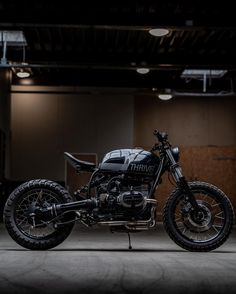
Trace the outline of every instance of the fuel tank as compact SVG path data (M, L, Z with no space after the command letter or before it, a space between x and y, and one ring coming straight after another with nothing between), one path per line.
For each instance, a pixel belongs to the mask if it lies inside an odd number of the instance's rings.
M160 163L160 160L158 156L142 149L121 149L115 150L110 152L105 155L102 161L99 166L99 169L105 172L115 172L133 174L137 174L151 176L155 175L156 172Z

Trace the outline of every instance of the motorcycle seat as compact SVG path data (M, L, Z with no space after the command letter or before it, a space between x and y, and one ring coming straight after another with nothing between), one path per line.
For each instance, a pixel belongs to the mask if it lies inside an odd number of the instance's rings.
M65 159L75 168L77 172L82 171L86 171L90 172L94 171L94 170L96 166L94 163L89 162L80 160L74 157L74 156L67 152L64 152Z

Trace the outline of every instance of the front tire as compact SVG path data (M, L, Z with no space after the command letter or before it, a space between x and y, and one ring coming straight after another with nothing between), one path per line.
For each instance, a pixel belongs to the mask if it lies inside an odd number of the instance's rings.
M39 203L45 207L54 204L64 203L73 201L73 199L69 193L60 185L52 181L39 179L35 180L32 180L21 185L12 192L5 205L4 212L4 220L6 228L11 237L21 246L33 250L44 250L52 248L63 242L69 235L75 223L69 223L57 228L52 224L39 226L39 228L33 228L32 223L28 215L32 205Z
M198 203L202 210L202 214L200 218L196 218L193 211L189 208L189 204L185 200L185 196L182 190L178 188L171 194L165 205L163 219L165 228L171 239L177 244L187 250L192 251L210 251L215 249L222 245L228 238L231 232L234 221L234 214L232 206L226 195L218 188L210 184L202 182L190 182L189 186Z

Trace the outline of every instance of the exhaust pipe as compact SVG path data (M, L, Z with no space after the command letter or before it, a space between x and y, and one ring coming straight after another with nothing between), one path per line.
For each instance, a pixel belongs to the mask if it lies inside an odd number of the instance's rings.
M45 208L40 208L36 209L35 213L39 215L41 219L48 221L67 212L71 211L75 211L81 209L87 209L92 210L98 206L98 201L94 198L68 203L58 204L53 204L52 206ZM155 214L157 203L156 199L145 199L146 203L148 203L152 205L151 211L151 215L150 219L146 220L130 221L102 221L97 223L98 225L115 226L123 226L129 230L145 230L151 227L154 227L156 223Z
M150 203L152 203L151 214L151 218L145 221L144 220L136 221L107 221L99 222L96 224L103 226L115 226L113 227L119 226L123 226L127 229L131 231L143 230L147 230L152 227L154 227L156 223L155 216L156 207L157 201L153 199L148 199L146 200L151 200Z

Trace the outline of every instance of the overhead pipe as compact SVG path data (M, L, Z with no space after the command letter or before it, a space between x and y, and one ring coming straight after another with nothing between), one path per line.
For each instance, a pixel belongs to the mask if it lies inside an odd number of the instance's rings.
M174 96L193 97L217 97L215 96L223 97L236 96L236 92L231 91L229 92L222 91L215 93L206 93L198 92L200 93L194 92L184 92L172 91L172 95Z
M141 66L137 65L133 66L131 65L127 65L121 66L117 65L117 66L113 65L91 64L73 64L53 63L47 63L49 64L43 63L29 63L25 64L19 63L9 63L5 64L0 64L0 67L9 68L58 68L67 69L65 68L72 69L100 69L121 70L135 70L139 68ZM152 65L148 66L150 70L178 70L182 70L184 66L180 65L174 65L174 66L170 64L159 64L154 66Z

